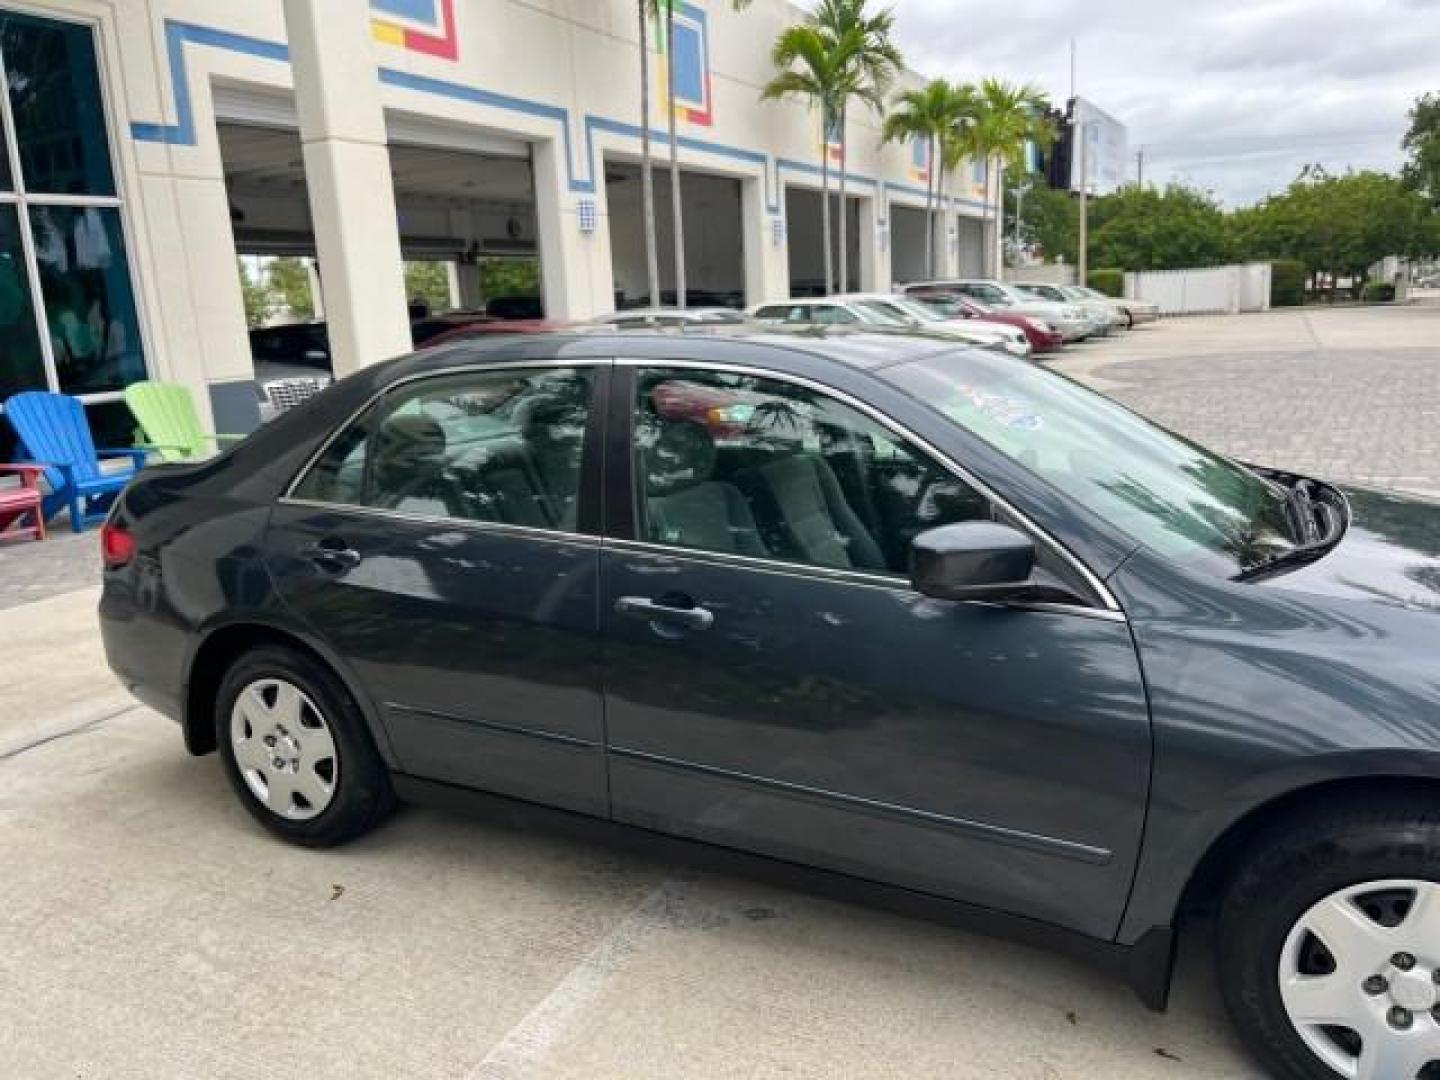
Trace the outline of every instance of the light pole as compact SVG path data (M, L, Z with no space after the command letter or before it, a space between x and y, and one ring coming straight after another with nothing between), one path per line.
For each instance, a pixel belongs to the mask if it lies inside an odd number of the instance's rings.
M1080 143L1079 154L1080 180L1079 205L1079 228L1077 262L1078 285L1084 288L1088 283L1088 175L1087 130L1090 123L1076 123L1076 134Z

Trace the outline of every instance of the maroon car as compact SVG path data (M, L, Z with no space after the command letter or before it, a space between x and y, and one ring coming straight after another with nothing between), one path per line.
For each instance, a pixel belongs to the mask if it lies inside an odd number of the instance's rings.
M417 348L429 348L467 338L509 333L514 334L541 333L565 328L572 325L561 321L538 319L502 319L484 316L479 316L470 320L460 322L427 338L424 342L416 341Z
M906 293L912 298L927 304L951 320L979 319L1011 325L1023 330L1035 353L1058 350L1063 344L1063 336L1060 331L1038 318L989 306L968 296L942 291L919 290Z

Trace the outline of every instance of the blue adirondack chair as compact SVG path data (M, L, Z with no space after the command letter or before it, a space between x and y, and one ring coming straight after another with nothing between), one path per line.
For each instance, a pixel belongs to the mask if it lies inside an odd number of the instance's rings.
M62 507L69 506L72 528L77 534L90 524L103 519L116 495L145 463L147 451L132 449L95 449L82 404L73 397L47 392L32 391L15 394L4 402L4 414L17 435L26 458L45 467L44 477L50 489L42 504L45 518L53 517ZM131 466L122 472L101 471L100 458L129 456Z

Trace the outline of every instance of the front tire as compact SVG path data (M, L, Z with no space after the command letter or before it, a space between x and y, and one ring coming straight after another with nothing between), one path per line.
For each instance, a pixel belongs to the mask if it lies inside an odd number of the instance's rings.
M1276 1076L1292 1080L1434 1080L1440 1076L1440 805L1424 798L1376 798L1341 802L1320 813L1289 817L1261 835L1229 882L1220 907L1217 959L1226 1006L1249 1048Z
M310 847L333 847L363 834L379 824L395 805L388 773L373 744L359 708L341 682L325 665L299 650L271 644L248 651L233 663L222 681L216 701L216 738L230 783L247 810L271 832L291 842Z

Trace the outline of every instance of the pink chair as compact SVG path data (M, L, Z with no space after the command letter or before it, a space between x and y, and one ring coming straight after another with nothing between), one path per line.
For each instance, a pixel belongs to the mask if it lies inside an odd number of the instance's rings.
M27 464L0 464L0 476L17 475L22 479L20 486L0 487L0 540L23 539L45 540L46 534L39 480L44 471L44 466Z

